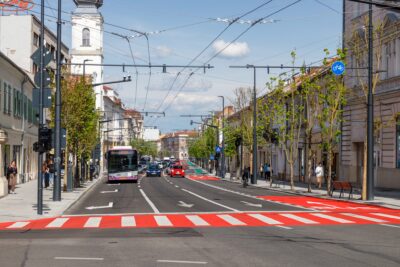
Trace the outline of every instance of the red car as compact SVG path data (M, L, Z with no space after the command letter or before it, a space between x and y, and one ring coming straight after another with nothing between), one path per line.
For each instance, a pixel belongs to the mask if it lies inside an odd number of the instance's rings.
M170 172L170 176L173 177L177 176L184 177L185 177L185 172L183 167L181 166L183 165L173 165L171 168Z

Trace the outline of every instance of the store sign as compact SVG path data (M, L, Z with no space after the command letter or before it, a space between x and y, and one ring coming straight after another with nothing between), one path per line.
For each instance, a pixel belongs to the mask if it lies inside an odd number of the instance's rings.
M31 10L34 6L34 4L32 0L0 0L0 10L4 12L11 12L22 11Z

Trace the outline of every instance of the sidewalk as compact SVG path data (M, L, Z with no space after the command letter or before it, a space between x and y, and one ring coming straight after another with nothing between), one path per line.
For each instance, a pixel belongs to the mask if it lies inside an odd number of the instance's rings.
M37 215L37 190L38 184L37 180L33 180L27 183L22 184L18 184L16 190L15 189L16 194L8 195L0 199L0 222L18 221L32 219L39 219L49 217L59 216L81 197L81 196L102 178L92 180L92 182L89 181L83 184L80 188L76 188L71 192L62 192L61 196L62 200L54 202L52 199L53 195L53 188L51 187L43 190L43 215Z

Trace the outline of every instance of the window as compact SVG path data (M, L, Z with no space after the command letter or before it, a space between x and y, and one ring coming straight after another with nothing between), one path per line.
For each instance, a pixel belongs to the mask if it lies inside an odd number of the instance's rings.
M88 28L84 28L82 31L82 46L88 47L89 45L90 47L90 30Z
M17 115L17 92L15 88L13 90L13 114L15 118Z
M37 47L39 47L39 35L36 33L34 33L33 36L33 45Z
M12 94L12 90L11 85L8 85L8 99L7 114L10 115L11 115L11 106Z
M11 113L11 97L12 91L11 86L4 82L3 85L3 110L4 114L6 114L10 115Z
M34 119L33 118L33 114L32 101L30 100L28 100L28 122L31 123L32 123Z
M23 98L23 115L25 120L27 120L28 116L28 100L26 95L24 95Z
M396 167L399 168L400 168L400 116L397 120L396 133L396 138L397 156Z

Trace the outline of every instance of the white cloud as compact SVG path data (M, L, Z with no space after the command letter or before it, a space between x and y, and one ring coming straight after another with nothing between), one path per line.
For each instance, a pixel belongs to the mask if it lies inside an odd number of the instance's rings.
M172 53L172 49L166 46L162 45L155 47L156 51L156 55L160 58L164 58L170 56Z
M238 42L230 43L226 42L223 40L218 40L213 43L214 52L217 53L222 50L223 50L220 54L219 56L227 57L228 58L243 57L250 53L250 48L246 42ZM224 48L229 44L230 44L225 50Z
M198 94L194 94L180 93L175 99L169 110L171 113L171 110L178 112L187 112L192 113L208 111L212 105L213 102L218 103L218 98L214 96L210 96ZM170 96L166 102L167 103L169 103L173 100L171 99L175 96Z

